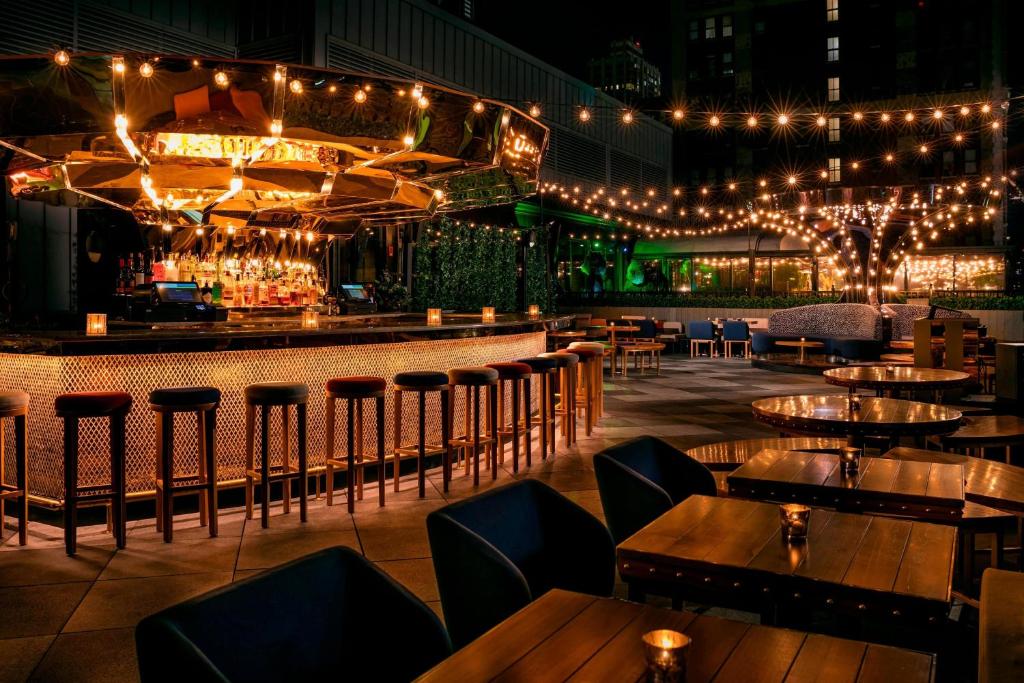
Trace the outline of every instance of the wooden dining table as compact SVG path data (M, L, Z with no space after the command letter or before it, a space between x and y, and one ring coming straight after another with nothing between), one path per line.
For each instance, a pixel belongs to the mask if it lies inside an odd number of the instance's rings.
M919 436L946 434L956 431L962 420L962 413L950 407L899 399L843 395L804 395L773 397L754 401L752 405L753 416L759 421L776 427L786 434L815 435L819 434L846 435L852 445L858 445L864 437L888 437L892 440L908 433Z
M964 469L965 487L965 498L969 501L1024 516L1024 468L995 461L953 453L905 447L896 447L885 453L882 457L905 461L949 463L961 465Z
M635 597L647 592L762 613L762 619L795 608L825 612L854 625L875 621L894 626L926 629L942 626L951 606L953 574L958 532L954 526L813 508L807 538L802 543L787 542L781 534L778 505L739 499L693 495L617 546L617 567Z
M824 372L823 376L827 384L846 387L852 392L858 389L870 389L890 395L903 391L931 390L936 392L936 398L941 397L941 391L962 387L971 381L971 376L964 372L942 369L892 365L891 367L881 366L855 366L829 369Z
M477 683L484 681L600 682L638 682L647 680L642 635L651 630L666 628L687 634L692 640L687 657L687 683L714 681L827 681L925 683L935 679L935 657L930 654L871 643L754 624L689 612L677 612L611 598L602 598L555 589L548 592L417 679L424 682Z
M832 454L765 449L727 476L730 496L780 503L796 502L814 506L823 506L849 512L886 515L954 524L963 516L965 502L964 489L964 467L958 464L899 461L876 458L862 458L858 472L847 475L842 472L839 456Z

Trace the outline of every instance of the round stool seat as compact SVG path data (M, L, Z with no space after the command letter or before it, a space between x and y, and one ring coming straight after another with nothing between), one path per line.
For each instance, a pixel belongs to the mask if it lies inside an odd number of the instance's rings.
M397 373L393 379L395 385L401 387L430 389L448 385L449 379L447 373L436 371L423 370L425 371L409 371Z
M250 404L263 405L281 405L303 403L307 401L309 392L307 384L302 383L280 382L268 382L251 384L245 387L244 393L246 402Z
M172 407L219 403L221 399L221 393L219 389L212 387L174 387L170 388L158 388L149 393L149 404L161 407Z
M588 349L596 352L602 354L608 349L604 344L596 342L573 342L568 345L568 349L573 352L577 349Z
M557 368L558 364L553 360L549 358L539 357L535 357L531 358L525 358L517 360L516 362L528 365L532 368L532 372L535 373L543 372Z
M584 361L603 356L603 352L599 352L588 348L573 348L566 352L558 352L563 355L575 354L580 361Z
M489 364L486 366L497 371L500 379L509 379L514 380L532 374L533 370L530 366L524 363L516 362L503 362Z
M378 396L387 389L386 379L372 376L349 376L329 379L326 384L326 391L331 394L343 394L345 398L368 398Z
M29 405L30 398L28 393L20 390L12 390L10 391L0 391L0 412L8 411L26 407Z
M493 384L498 380L499 376L498 371L492 368L483 366L470 366L468 367L454 368L448 371L449 385L472 386L484 386Z
M573 367L577 365L582 357L574 352L572 353L565 351L557 351L559 352L545 353L540 355L541 358L547 358L555 361L558 367Z
M58 416L79 417L101 417L110 415L130 408L132 403L132 396L125 392L114 392L79 392L63 394L56 397L54 404L55 410Z

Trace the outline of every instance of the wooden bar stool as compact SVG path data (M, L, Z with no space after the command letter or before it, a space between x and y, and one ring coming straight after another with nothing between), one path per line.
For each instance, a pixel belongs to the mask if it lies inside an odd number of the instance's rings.
M577 349L589 349L598 355L593 359L581 359L581 363L592 372L592 385L595 390L595 403L594 407L595 421L604 415L603 407L604 403L603 368L605 355L617 353L615 347L609 347L604 344L593 342L574 342L569 345L567 350L575 354ZM582 372L578 368L578 375Z
M7 500L17 500L18 534L20 546L27 544L28 505L27 480L27 445L26 438L27 420L30 398L27 392L16 390L0 392L0 526L5 520L5 504ZM15 482L13 486L6 484L5 469L4 418L14 418L15 450Z
M481 445L488 448L488 465L492 470L492 480L497 478L497 440L494 431L496 424L498 372L492 368L479 366L452 368L448 373L450 415L454 415L454 407L459 387L465 387L465 403L464 430L462 436L451 438L448 443L448 453L447 457L450 470L452 460L453 450L459 450L465 460L465 473L469 475L471 455L474 487L479 485L479 457ZM481 410L480 391L481 387L486 387L485 401L486 423L481 437Z
M200 524L209 527L209 536L217 537L217 467L215 451L216 413L221 399L221 391L212 387L183 387L179 388L159 388L150 392L149 404L156 417L156 513L157 531L163 531L164 542L173 542L173 497L187 493L198 493L200 497ZM195 413L197 421L198 465L196 474L175 476L174 449L174 417L176 413Z
M244 390L246 409L245 425L246 439L246 519L252 519L254 503L254 488L258 481L261 487L261 527L269 528L270 484L276 481L282 481L282 505L284 513L290 513L290 483L292 479L299 479L301 484L299 488L300 518L302 522L307 522L307 504L306 485L308 477L307 448L307 415L308 387L303 383L269 382L248 385ZM271 467L269 448L269 423L271 407L281 406L282 421L280 465ZM290 454L290 431L289 406L296 407L298 472L292 469ZM259 406L261 415L261 466L259 470L255 469L254 451L256 410Z
M556 419L561 418L561 433L564 439L565 448L569 448L576 442L577 394L578 373L580 362L580 355L563 350L558 352L541 354L540 357L554 360L558 366L556 392L558 400L553 409L553 414Z
M584 417L585 435L590 436L600 414L599 384L603 379L603 374L600 367L603 363L602 353L585 347L578 347L571 350L571 352L578 355L580 364L582 368L578 373L579 378L576 406L577 410L582 412Z
M521 427L521 415L530 415L530 375L533 369L525 363L511 362L503 362L486 365L498 372L498 424L496 429L497 447L500 461L504 463L504 442L506 438L511 439L512 449L513 472L518 472L519 446ZM510 423L506 424L504 406L504 396L506 381L509 385L511 409ZM523 430L526 435L523 446L528 454L530 450L530 430Z
M531 405L526 417L531 429L535 426L540 427L540 442L542 459L546 459L549 451L553 454L555 447L555 423L553 395L556 376L558 369L557 363L550 358L535 357L519 359L515 361L531 366L532 374L539 377L539 391L538 400L539 408L537 417L533 416ZM531 465L528 451L527 456L527 466ZM530 438L529 429L526 438Z
M384 444L386 379L370 376L352 376L329 379L326 384L326 471L327 505L333 505L334 473L337 468L346 471L347 497L348 512L353 514L355 498L362 500L365 461L363 451L363 400L374 400L376 404L376 429L379 507L385 506L385 449ZM335 429L336 403L339 399L347 401L346 453L344 458L335 458Z
M400 491L400 467L402 459L416 458L419 496L425 498L426 486L426 456L442 455L443 478L447 488L448 465L444 458L448 451L447 444L450 438L451 421L449 416L448 377L446 373L435 371L410 371L396 374L393 379L395 396L394 444L393 459L393 475L395 492ZM416 393L418 400L418 435L415 443L407 444L403 442L402 432L403 426L402 415L403 397L404 393ZM440 443L428 444L426 434L426 393L438 393L441 413L442 433Z
M124 392L77 392L58 395L54 403L56 416L63 419L64 433L64 519L65 547L68 555L75 555L77 547L77 509L79 505L97 502L109 502L112 530L118 549L125 548L127 531L126 518L125 448L126 436L125 427L126 417L132 406L132 397ZM79 420L88 418L104 418L109 420L110 466L110 482L96 485L80 486L78 482L79 468Z

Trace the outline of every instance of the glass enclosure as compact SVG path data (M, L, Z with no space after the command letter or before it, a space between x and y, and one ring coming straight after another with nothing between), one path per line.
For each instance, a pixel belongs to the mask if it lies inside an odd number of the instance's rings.
M1002 290L1005 286L1005 259L1000 255L982 255L947 254L943 255L911 255L897 268L892 284L897 291L921 292L935 290L951 291L958 290Z

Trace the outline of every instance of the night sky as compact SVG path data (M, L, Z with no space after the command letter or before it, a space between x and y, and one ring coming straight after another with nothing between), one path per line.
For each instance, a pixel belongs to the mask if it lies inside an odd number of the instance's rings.
M605 53L611 40L631 37L640 42L646 58L662 70L663 93L669 91L671 42L672 37L669 22L669 0L641 0L630 2L543 0L521 0L512 3L483 0L476 3L478 25L519 48L583 80L587 80L587 63L590 58Z

